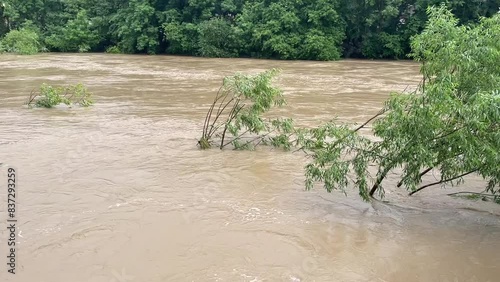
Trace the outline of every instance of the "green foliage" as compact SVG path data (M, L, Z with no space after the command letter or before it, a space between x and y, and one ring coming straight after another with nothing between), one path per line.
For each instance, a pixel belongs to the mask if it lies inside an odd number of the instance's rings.
M347 28L346 33L347 37L344 42L345 56L350 57L386 58L390 57L395 58L400 58L405 47L408 43L406 38L401 34L407 28L407 20L412 18L418 6L415 5L415 1L395 0L355 0L351 1L345 1L341 8L343 17L347 24ZM420 30L413 30L417 32Z
M7 33L9 29L8 25L8 21L6 20L5 11L5 5L2 1L0 4L0 38L1 38Z
M346 38L343 43L345 57L394 58L404 58L410 51L410 38L419 33L424 29L427 19L426 9L431 6L445 4L457 17L461 23L477 23L480 17L489 17L498 12L500 4L499 0L486 1L440 0L352 0L343 2L340 9L344 19L347 23Z
M40 86L39 92L33 92L31 93L27 103L28 106L51 108L60 104L73 105L79 105L85 107L87 107L93 104L92 94L88 91L84 85L80 83L75 85L71 85L63 87L58 87L49 85L44 83Z
M50 50L67 52L104 51L109 46L118 46L122 53L162 53L219 57L235 56L288 59L334 60L342 57L389 58L403 59L410 51L410 38L423 30L427 19L426 8L444 2L462 23L478 23L481 16L489 17L498 12L500 4L499 0L480 1L444 0L305 0L298 1L286 0L222 0L191 0L187 1L169 0L109 0L105 1L93 0L3 0L0 10L0 39L9 31L21 29L25 22L30 21L38 29L39 42L46 42Z
M33 28L28 24L18 30L13 30L8 33L0 42L0 52L5 52L16 53L24 55L32 55L44 50L44 49L40 42L40 38L37 30Z
M316 182L321 182L327 191L340 190L345 193L347 188L353 186L357 188L361 197L367 201L377 190L380 195L384 195L383 182L391 172L399 173L399 186L403 186L412 194L435 185L456 185L464 181L464 177L474 173L483 177L488 183L485 191L497 199L500 192L500 172L497 167L500 162L500 90L500 14L481 19L479 24L471 26L459 26L458 21L445 6L428 9L429 21L424 31L412 39L413 57L422 63L423 81L416 91L409 93L393 93L382 109L374 116L355 128L348 124L339 123L334 120L315 128L305 129L295 128L291 119L266 120L261 116L273 106L285 104L281 91L269 85L276 72L272 71L253 76L238 75L226 78L207 115L199 144L202 149L208 149L214 145L213 137L220 137L219 149L231 143L235 149L250 149L259 144L267 144L287 150L297 147L309 156L310 162L305 166L306 188L311 189ZM439 181L422 185L423 176L434 170L440 177ZM373 136L367 136L359 132L371 123ZM251 134L247 142L242 139Z
M204 125L202 136L198 143L201 149L211 148L216 144L221 150L228 145L232 145L234 149L252 149L259 144L270 144L274 146L288 149L292 146L289 138L293 132L293 123L291 119L266 119L263 115L268 112L274 107L279 107L285 104L282 91L278 88L272 85L273 80L279 72L276 68L256 75L246 75L238 74L225 78L207 114Z
M92 25L92 22L89 18L86 10L80 10L77 14L75 19L69 20L65 26L57 28L57 31L50 35L46 40L47 45L58 50L66 52L86 52L88 51L99 42L99 38Z
M198 49L198 33L199 31L197 25L190 23L169 22L164 24L163 27L165 38L169 43L169 47L167 48L167 52L173 54L195 54Z
M323 182L325 189L329 192L338 189L345 192L352 178L351 169L356 178L356 184L359 189L359 193L364 199L368 199L368 193L369 177L368 168L371 162L376 158L377 154L376 146L366 137L361 136L357 134L357 130L352 130L347 125L337 124L332 121L319 127L303 131L299 139L302 150L306 151L312 158L312 162L306 165L306 189L311 189L315 182Z
M158 26L156 22L155 9L149 1L130 0L127 6L121 9L110 19L113 27L113 36L117 39L119 48L126 53L134 53L138 51L143 51L152 54L156 53L159 44L158 39L159 35Z
M458 192L454 193L448 194L450 196L459 197L464 199L478 201L478 200L485 201L491 201L495 203L500 204L500 195L496 194L489 194L473 192Z
M120 49L116 46L111 46L106 49L106 53L114 54L118 54L122 53Z
M209 20L201 22L199 25L199 36L198 43L200 55L206 57L233 57L238 55L238 40L233 26L228 21L221 17L217 17Z
M297 1L283 0L272 2L262 0L249 2L245 5L241 15L237 19L239 29L249 55L271 58L288 59L308 59L331 60L340 58L341 52L341 43L345 36L344 29L344 23L336 11L338 4L337 0L308 1Z
M254 2L248 2L243 10L242 14L238 19L238 24L242 31L244 38L251 50L260 51L262 57L268 57L286 59L294 58L298 56L298 50L301 40L300 35L298 34L300 22L295 7L282 5L281 1L272 3L264 1L256 1Z
M463 177L476 172L488 181L487 192L499 193L500 173L498 169L500 145L499 121L500 117L500 67L498 63L500 59L500 14L481 21L477 26L458 26L458 21L444 6L429 9L430 20L424 32L413 39L413 57L423 63L422 71L424 78L420 88L414 93L395 93L387 102L383 110L374 118L373 133L378 141L372 141L358 134L358 129L354 130L331 123L308 132L310 138L303 142L304 149L312 153L313 161L306 167L307 187L311 188L314 181L323 181L327 190L346 188L350 180L364 199L378 191L383 195L382 182L393 169L402 169L400 184L412 193L433 185L455 185L463 181ZM423 175L434 169L440 173L440 181L419 187ZM376 165L378 169L370 191L367 183L370 173L367 169L369 165Z

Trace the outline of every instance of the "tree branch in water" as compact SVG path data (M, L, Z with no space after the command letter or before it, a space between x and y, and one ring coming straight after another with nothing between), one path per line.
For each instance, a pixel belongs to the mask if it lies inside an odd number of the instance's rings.
M471 171L465 173L448 179L442 180L432 183L422 186L416 190L409 193L410 196L426 188L436 185L452 181L460 178L473 173L479 170L479 168L478 168Z

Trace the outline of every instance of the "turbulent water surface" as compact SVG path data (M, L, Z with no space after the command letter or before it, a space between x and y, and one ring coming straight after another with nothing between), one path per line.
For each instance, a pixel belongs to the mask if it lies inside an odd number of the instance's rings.
M346 196L337 192L329 194L320 187L304 192L303 166L306 160L301 154L262 149L254 152L198 150L196 146L205 114L224 76L239 72L253 73L275 67L283 69L279 82L289 103L280 113L294 118L301 125L309 126L337 117L346 121L359 122L376 113L391 91L400 91L419 83L418 65L411 62L342 61L338 62L292 62L238 59L211 59L153 56L43 54L35 56L0 56L0 195L0 280L35 282L83 281L96 282L235 281L497 281L500 275L500 209L495 204L452 198L446 195L457 189L430 188L412 197L395 187L395 179L386 183L386 202L362 202L353 190ZM84 83L94 93L96 104L89 108L29 109L23 105L30 91L45 82L55 84ZM7 273L6 182L8 165L18 169L16 251L16 275ZM458 189L479 191L484 183L473 177Z

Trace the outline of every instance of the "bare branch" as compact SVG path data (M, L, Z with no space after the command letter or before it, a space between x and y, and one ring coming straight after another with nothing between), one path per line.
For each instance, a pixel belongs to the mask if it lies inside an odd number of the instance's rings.
M203 136L205 136L205 138L208 131L208 125L210 122L211 116L214 108L218 100L219 98L220 100L220 96L219 96L221 91L224 86L221 86L218 91L216 97L213 102L205 118L203 130Z
M386 109L382 108L378 113L369 119L361 125L355 129L354 128L354 132L356 132L360 130L366 126L369 123L373 120L381 115L383 115L386 111ZM342 139L338 141L335 143L343 141L342 140Z

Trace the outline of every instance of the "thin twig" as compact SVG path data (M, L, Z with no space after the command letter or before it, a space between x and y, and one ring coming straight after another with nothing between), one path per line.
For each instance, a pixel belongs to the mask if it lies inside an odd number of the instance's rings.
M386 109L382 108L380 111L365 122L356 128L351 132L349 133L354 133L360 130L373 120L386 112ZM348 134L339 139L334 143L331 145L335 147L337 145L341 142L345 140L350 134ZM293 151L293 153L300 151L304 151L304 146L301 147Z
M67 100L71 100L76 93L75 89L73 92L73 94L72 92L69 98L67 98L68 93L69 95L68 90L69 90L67 86L66 88L64 88L65 93L64 93L63 97L69 99ZM78 102L82 100L82 98L81 96L79 101L78 99Z
M430 140L431 141L433 141L441 139L453 134L454 133L465 128L466 128L466 126L462 126L462 127L457 128L453 130L450 132L444 134L440 136L438 136Z
M222 89L223 85L219 88L219 89L215 98L208 112L207 113L204 123L203 132L203 136L207 138L206 134L208 133L208 125L210 122L211 116L214 108L218 100L219 98L220 100L220 93Z
M454 155L450 157L446 156L444 159L438 160L435 164L423 171L419 174L419 178L423 177L426 174L434 168L446 161L452 159L456 158L464 154L462 153L464 152L459 152L459 153ZM404 180L405 178L406 180L406 176L403 177L403 178L397 185L398 188L401 187Z
M382 109L375 115L369 119L364 123L357 128L353 130L355 131L353 132L356 132L365 127L366 125L379 116L385 113L386 111L386 109L382 108L384 109ZM338 141L343 141L341 140L340 140Z
M263 135L259 135L253 139L248 141L244 144L243 143L243 147L253 142L258 139L260 139L258 143L257 142L256 146L262 142L262 140L270 134L274 132L275 132L275 130L271 130L273 131L267 132L267 133Z
M215 119L211 124L211 128L208 134L208 136L211 136L213 134L214 130L213 131L214 126L224 110L234 99L234 97L229 101L225 104L224 109L223 107L221 111L221 107L224 102L229 95L230 94L226 91L223 91L223 90L224 84L219 90L217 94L216 99L212 107L212 112L215 105L220 98L220 97L224 97L223 98L219 105ZM222 90L223 92L222 96L220 96L220 93ZM212 114L211 112L210 119Z
M492 197L497 198L495 197L500 197L500 195L489 194L474 192L469 192L465 191L463 192L457 192L448 194L446 195L452 196L460 194L469 194L481 196L488 197Z
M236 99L234 97L230 99L222 109L220 112L218 111L216 116L214 120L211 125L210 130L208 134L209 137L213 135L214 132L220 128L220 126L218 126L216 127L215 125L217 121L222 114L222 113L226 108L228 106Z
M247 130L242 133L238 136L232 139L227 143L222 145L221 149L232 143L234 141L238 140L244 135L250 131L248 128Z
M34 91L36 90L34 88L30 93L30 95L29 100L27 104L28 106L32 104L31 103L35 100L35 98L39 96L39 93Z
M245 104L241 106L239 106L239 104L240 100L238 99L232 109L229 116L228 120L226 121L224 129L222 134L222 138L220 146L220 149L224 148L223 147L225 136L226 133L229 125L232 121L237 115L240 111L240 110L244 108Z

